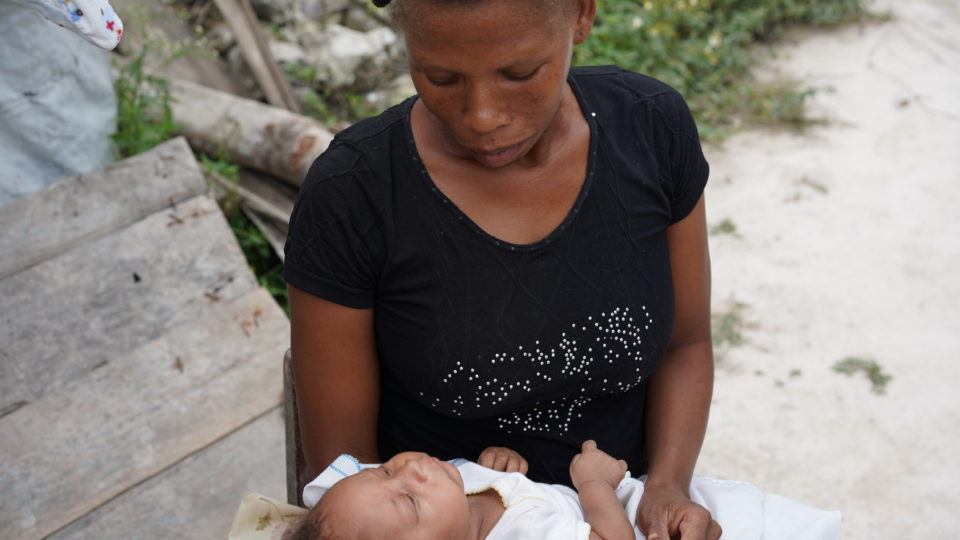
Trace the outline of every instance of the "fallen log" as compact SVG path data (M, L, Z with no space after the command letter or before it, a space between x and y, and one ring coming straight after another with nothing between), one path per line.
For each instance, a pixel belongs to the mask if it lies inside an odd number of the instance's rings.
M314 159L326 149L333 137L331 132L311 118L252 100L241 98L184 81L173 79L169 81L172 99L171 108L180 133L187 137L192 147L212 155L221 155L244 166L267 173L298 187Z

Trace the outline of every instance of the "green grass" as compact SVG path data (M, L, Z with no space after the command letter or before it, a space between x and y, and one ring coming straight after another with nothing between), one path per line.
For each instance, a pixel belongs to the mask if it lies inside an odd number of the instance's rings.
M870 16L859 0L608 0L599 4L597 23L589 39L576 48L575 63L580 64L614 64L661 79L684 95L696 117L703 137L707 139L721 139L742 121L802 127L813 120L807 117L805 103L818 90L804 86L794 80L760 84L750 74L756 62L755 45L773 41L790 25L835 26Z
M749 306L745 303L737 301L731 301L730 308L722 312L713 313L711 318L712 340L715 350L720 351L746 344L744 330L753 326L744 316Z
M120 67L117 78L114 83L118 106L117 115L117 130L112 136L119 157L123 158L141 153L171 138L176 128L170 106L170 94L166 79L145 74L144 63L150 52L149 46L144 46L132 60Z
M728 218L725 219L710 228L709 233L714 236L719 235L729 235L737 237L741 237L734 222Z
M848 376L852 376L857 373L864 373L871 382L872 390L875 394L881 395L886 392L886 387L893 377L883 371L882 367L874 360L869 358L853 357L847 357L836 362L833 366L833 370Z

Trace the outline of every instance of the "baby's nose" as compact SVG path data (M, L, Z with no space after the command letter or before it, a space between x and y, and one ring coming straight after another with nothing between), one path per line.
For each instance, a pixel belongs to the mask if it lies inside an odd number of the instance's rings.
M406 462L400 470L400 473L409 479L416 482L424 482L427 478L426 470L420 459L411 459Z

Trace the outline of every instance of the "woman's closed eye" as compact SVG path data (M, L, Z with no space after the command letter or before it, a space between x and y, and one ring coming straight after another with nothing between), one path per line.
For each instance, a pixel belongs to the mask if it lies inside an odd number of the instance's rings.
M508 80L515 81L524 81L532 79L540 70L540 67L539 67L527 73L518 75L514 74L505 74L505 76Z

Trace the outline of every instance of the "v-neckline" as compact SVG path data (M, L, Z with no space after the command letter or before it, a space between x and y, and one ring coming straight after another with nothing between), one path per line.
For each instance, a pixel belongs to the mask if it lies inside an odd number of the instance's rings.
M571 71L566 77L589 128L589 147L586 174L575 202L561 223L543 238L532 243L521 244L506 241L492 235L481 227L444 194L434 181L426 167L417 148L412 128L411 111L419 96L414 95L405 102L403 108L403 121L410 153L421 178L429 189L456 218L496 247L511 251L532 251L550 244L566 230L575 219L589 192L596 167L596 157L597 137L596 114L592 110L582 89Z

